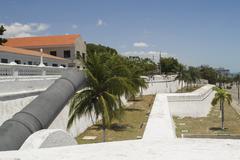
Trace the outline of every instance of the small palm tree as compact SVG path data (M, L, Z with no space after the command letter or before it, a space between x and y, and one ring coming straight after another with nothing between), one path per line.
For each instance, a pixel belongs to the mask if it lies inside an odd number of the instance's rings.
M117 68L114 66L110 67L108 62L112 59L108 56L101 54L91 54L88 58L85 64L86 70L86 74L88 82L87 86L83 89L77 92L71 101L70 105L68 126L66 127L70 128L73 123L75 119L80 117L83 115L90 115L95 114L95 118L97 119L101 117L102 120L103 138L104 143L106 139L106 128L110 126L112 120L116 118L117 119L121 118L123 111L122 106L120 102L121 100L117 97L127 92L134 92L131 81L126 77L120 75L114 74L113 68Z
M218 103L220 104L221 118L221 128L224 129L224 103L226 102L230 105L231 105L232 99L231 94L230 94L225 90L221 88L217 88L217 87L213 89L216 91L215 96L212 101L212 105L214 106L218 104Z

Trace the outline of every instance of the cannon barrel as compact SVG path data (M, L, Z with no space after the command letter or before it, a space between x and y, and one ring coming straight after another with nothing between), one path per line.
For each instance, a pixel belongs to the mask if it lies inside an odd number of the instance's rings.
M0 127L0 151L15 150L19 149L26 139L33 133L39 130L48 128L49 126L61 111L78 89L80 89L84 87L86 83L86 79L85 74L81 71L69 71L60 78L45 91L43 92L29 104L25 107L19 112L15 114L12 118L4 122Z

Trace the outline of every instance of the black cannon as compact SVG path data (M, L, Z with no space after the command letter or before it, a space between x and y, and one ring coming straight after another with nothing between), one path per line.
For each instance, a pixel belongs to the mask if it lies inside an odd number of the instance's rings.
M85 74L81 71L71 71L66 73L46 90L40 94L40 95L24 108L19 112L15 114L12 118L4 122L0 127L0 151L15 150L19 149L24 142L30 135L39 130L48 128L49 126L61 111L68 102L70 98L74 95L76 91L84 87L86 83L86 79Z

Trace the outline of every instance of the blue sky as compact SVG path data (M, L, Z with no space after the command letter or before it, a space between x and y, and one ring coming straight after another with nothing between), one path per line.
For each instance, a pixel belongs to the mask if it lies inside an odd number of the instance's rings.
M157 55L160 50L163 54L177 57L184 64L197 66L203 64L208 64L214 67L225 67L230 69L234 72L240 71L240 1L236 0L144 0L66 0L8 0L1 2L0 19L0 24L3 24L9 28L7 36L22 36L43 35L80 33L86 42L100 43L115 48L121 53L125 55L139 55L152 58L158 59Z

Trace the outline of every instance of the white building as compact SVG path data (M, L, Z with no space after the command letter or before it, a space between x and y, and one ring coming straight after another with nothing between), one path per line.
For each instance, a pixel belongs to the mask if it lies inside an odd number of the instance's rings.
M42 52L30 50L23 49L10 47L0 45L0 62L3 63L8 63L15 62L16 64L35 65L39 65L41 60L41 55L42 57L43 63L47 66L52 66L56 67L61 66L65 67L69 65L70 60L55 56L50 55Z
M84 41L79 34L72 34L68 35L61 35L47 36L29 37L9 38L7 42L3 45L16 48L20 48L30 50L39 51L42 49L44 53L57 57L60 57L69 60L68 66L71 67L80 67L81 65L78 59L77 61L76 58L81 57L82 57L84 61L86 58L86 45Z

